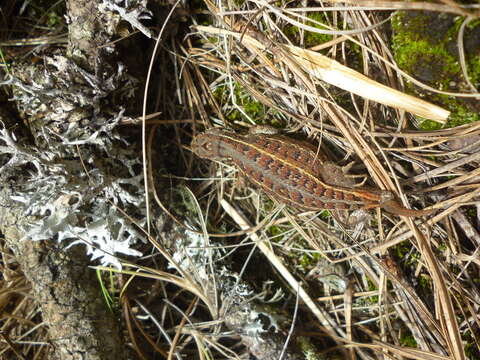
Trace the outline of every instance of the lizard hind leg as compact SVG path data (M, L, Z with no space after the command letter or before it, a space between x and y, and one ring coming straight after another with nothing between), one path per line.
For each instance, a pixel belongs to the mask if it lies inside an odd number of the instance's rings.
M354 167L357 162L355 161L351 161L348 163L340 167L343 174L344 178L353 179L352 182L352 187L361 187L365 184L368 179L368 175L364 174L361 174L351 173L351 169ZM357 179L361 179L360 183L359 181L358 183Z
M333 186L352 187L355 185L353 179L345 173L342 167L330 161L324 161L320 166L319 172L319 176L325 183Z

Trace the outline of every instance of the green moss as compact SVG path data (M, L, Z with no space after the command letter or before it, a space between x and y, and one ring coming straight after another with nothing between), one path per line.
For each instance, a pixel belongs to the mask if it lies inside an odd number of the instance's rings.
M232 123L240 121L249 121L248 117L253 120L257 124L266 124L281 128L281 121L274 116L279 114L275 111L267 108L260 102L251 97L247 90L237 83L235 83L233 91L235 98L235 102L238 107L232 105L232 100L230 95L231 91L229 86L223 85L216 88L213 93L215 97L223 109L225 117ZM228 107L223 105L228 104ZM242 111L237 108L240 107Z
M437 123L426 119L420 119L420 124L419 128L423 130L428 131L437 130L441 128L450 128L462 125L471 123L480 120L480 113L469 109L463 100L450 97L445 95L435 94L437 95L432 95L431 100L442 105L451 112L451 114L447 122L443 125Z
M394 255L397 260L401 260L403 264L407 266L414 265L416 264L420 256L417 252L412 252L412 246L410 242L409 241L405 241L398 244L398 245L394 247Z
M478 354L478 349L475 343L472 339L472 343L466 345L465 348L465 352L467 356L468 359L473 360L480 360L480 356Z
M431 289L432 287L432 280L430 276L425 274L420 274L417 280L418 280L418 287L422 289Z
M443 127L440 123L426 119L422 119L424 120L421 120L419 127L421 130L428 131L432 131L441 129Z
M46 27L50 29L54 29L65 25L65 20L64 15L66 11L64 2L59 2L55 0L34 0L27 3L24 14L29 20L33 22L38 29L42 27Z
M400 345L409 347L414 348L418 347L417 346L415 339L411 333L405 333L407 334L403 334L400 338Z
M298 346L303 354L305 360L320 360L325 358L319 355L318 356L318 352L310 337L300 336L299 336L296 341Z
M468 39L470 32L474 29L480 26L480 20L478 19L468 23L465 30L464 37L464 51L466 59L467 70L467 74L470 80L474 85L480 81L480 49L471 49L466 42ZM452 35L456 39L459 30L465 19L462 17L458 17L456 21L456 31Z
M377 286L369 279L367 280L368 286L368 290L370 291L374 291L378 290Z
M455 92L470 92L460 67L456 45L459 28L465 19L446 14L436 14L418 11L408 12L398 11L392 19L392 26L394 33L392 40L395 60L401 69L423 82L439 90ZM409 83L406 88L408 92L425 97L427 101L437 104L451 111L451 115L444 127L454 127L480 120L479 107L478 102L463 98L443 95L435 93L427 93ZM466 60L469 78L474 84L478 83L480 76L480 49L473 49L469 46L466 50ZM427 120L420 119L420 128L427 131L440 129L440 125ZM480 21L473 21L467 28L466 33L476 26L480 26Z
M173 206L171 210L176 213L180 213L186 216L194 218L198 216L198 212L199 210L197 204L192 197L191 193L187 187L180 185L172 188L172 196L177 200L170 202Z
M394 18L392 25L395 31L393 39L393 48L397 64L406 72L412 74L419 74L425 77L424 81L430 80L442 90L448 89L449 82L459 74L461 70L458 60L448 47L447 39L451 39L453 37L445 33L445 36L439 35L436 39L428 35L427 26L432 26L422 16L406 17L402 12L398 12Z
M208 7L206 4L203 0L193 0L189 1L189 7L192 15L194 15L197 23L200 25L206 25L204 26L212 25L213 23L213 18L210 14L210 10L209 12Z
M244 109L246 113L254 115L259 115L264 113L265 112L264 105L258 101L254 101L251 97L244 97L242 100L242 104Z
M282 229L278 226L275 226L275 225L268 228L268 234L271 236L277 236L283 233Z
M44 24L52 29L61 26L65 26L65 11L66 13L65 3L52 0L44 0L40 1L37 1L38 8L33 7L29 9L29 16L30 14L34 20L42 21L41 24ZM42 14L39 19L38 14Z
M471 334L468 330L464 336L464 340L466 343L465 347L464 347L467 358L471 360L480 360L480 351L478 347L474 338L472 338Z
M56 11L52 10L48 12L47 17L46 23L48 27L53 28L54 28L64 23L64 15L60 14L62 13L57 13Z
M233 0L234 8L237 7L235 8L240 8L244 5L246 1L244 0Z
M477 216L477 212L475 208L469 208L467 211L467 215L471 217L475 217Z
M321 34L305 30L304 33L304 46L308 47L312 47L321 44L325 43L333 39L332 35L325 34ZM310 21L305 21L305 25L306 25L322 30L326 30L326 26L320 25L327 22L327 15L323 12L311 12L306 16ZM292 40L295 42L300 33L300 30L297 26L289 25L283 29L285 34ZM296 19L300 22L301 22L301 19Z
M331 217L331 214L329 210L322 210L322 211L319 216L320 218L321 219L326 220Z
M467 63L468 73L470 81L474 84L476 84L480 83L480 54L472 55L467 54Z
M466 124L480 120L480 114L477 112L471 112L464 106L460 104L453 110L452 108L452 114L448 120L447 127L453 127L462 125Z
M322 256L318 253L314 253L308 254L303 253L299 260L301 266L306 270L310 269L311 268L317 264L321 257Z

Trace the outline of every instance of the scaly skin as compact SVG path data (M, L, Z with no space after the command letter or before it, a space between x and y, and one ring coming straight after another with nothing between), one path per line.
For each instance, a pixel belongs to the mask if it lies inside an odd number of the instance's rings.
M380 207L393 214L405 216L421 216L431 211L407 209L398 203L390 192L377 189L361 188L353 188L328 184L321 180L322 164L324 160L311 145L277 135L255 134L239 135L229 131L217 129L210 129L196 136L192 142L192 150L197 156L211 160L228 158L232 160L245 177L261 188L268 194L281 202L296 208L305 210L340 209L344 210L362 208L366 209Z

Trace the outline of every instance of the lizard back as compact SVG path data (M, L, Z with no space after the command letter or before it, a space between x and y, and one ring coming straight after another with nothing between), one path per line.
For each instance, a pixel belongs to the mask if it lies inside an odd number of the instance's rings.
M277 200L297 208L308 210L335 209L354 209L362 207L367 203L378 203L380 196L369 191L355 190L350 188L327 184L320 179L324 158L316 152L312 146L282 136L274 135L257 134L239 135L225 130L211 129L195 137L192 142L192 148L195 153L202 158L215 159L229 158L247 178Z

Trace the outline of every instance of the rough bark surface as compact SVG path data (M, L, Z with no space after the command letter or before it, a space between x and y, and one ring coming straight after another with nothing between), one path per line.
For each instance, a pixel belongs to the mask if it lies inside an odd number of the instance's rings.
M25 205L12 198L28 179L26 175L29 171L27 166L7 169L0 174L0 233L14 253L25 275L31 282L34 295L41 307L43 321L48 326L52 348L48 358L65 360L78 359L100 360L112 359L119 360L127 358L124 343L121 339L119 328L112 313L107 310L95 272L89 266L91 262L82 246L75 246L66 250L67 242L58 243L50 240L33 242L25 238L24 228L27 223L33 223L36 219L25 215ZM67 6L70 20L69 35L69 55L79 67L90 73L98 71L98 65L107 60L99 56L98 47L109 39L104 29L109 25L100 23L104 17L99 11L99 1L68 1ZM36 139L35 132L48 130L52 118L58 119L57 123L66 127L73 122L66 116L76 112L83 113L82 105L55 118L55 113L60 114L58 106L48 106L54 104L52 100L60 96L47 96L44 100L44 107L51 110L39 116L32 116L33 112L23 111L24 121L30 123L31 138ZM41 153L49 150L49 145L35 140L35 144L23 145L23 149L30 154ZM2 119L6 129L16 128L21 119ZM8 159L18 155L0 155L0 167L6 163ZM13 72L29 74L20 63ZM71 89L79 88L76 78L71 77ZM32 73L42 77L47 71L32 69ZM65 162L72 158L72 154L65 153ZM41 124L37 127L31 125L34 119ZM90 117L86 115L82 117L86 120ZM26 81L32 80L26 75ZM60 95L63 88L58 88ZM19 139L26 139L21 134ZM55 160L62 160L61 156Z
M50 341L53 346L50 358L66 360L75 359L113 359L118 360L127 358L125 357L118 327L112 314L107 311L94 271L88 267L89 263L82 248L77 246L67 250L52 241L34 242L21 238L25 236L18 228L30 219L25 217L21 209L12 201L9 186L5 186L0 192L0 230L8 244L13 251L26 277L30 280L36 300L40 303L44 322L49 326ZM4 185L13 185L2 181Z
M81 64L90 70L95 69L95 64L99 64L99 49L110 39L105 32L105 23L101 20L105 17L98 11L101 1L81 0L72 0L66 2L68 15L71 23L69 25L69 35L68 56Z

